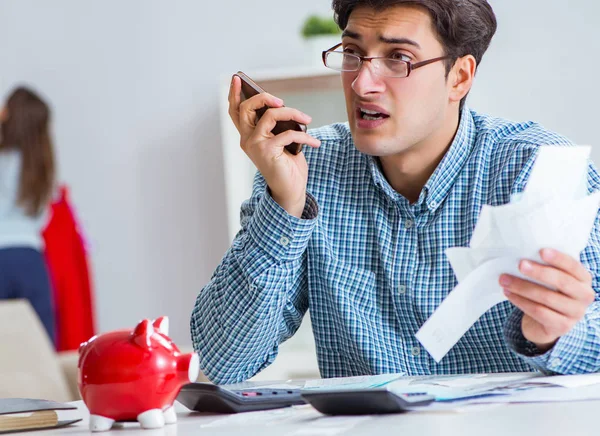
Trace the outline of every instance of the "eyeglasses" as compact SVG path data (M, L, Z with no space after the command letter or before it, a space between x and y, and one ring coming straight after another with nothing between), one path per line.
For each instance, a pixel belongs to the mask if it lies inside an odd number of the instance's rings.
M340 43L327 50L322 52L322 58L325 66L334 70L345 72L354 72L359 71L363 63L367 61L371 63L376 74L383 77L404 78L409 76L412 71L423 66L442 60L450 59L450 56L439 57L416 63L412 63L404 60L387 57L366 57L351 53L342 52L334 50L343 44Z

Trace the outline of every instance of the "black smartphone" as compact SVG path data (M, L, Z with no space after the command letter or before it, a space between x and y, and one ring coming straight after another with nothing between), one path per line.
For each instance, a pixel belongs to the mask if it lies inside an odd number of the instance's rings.
M235 75L241 78L241 87L242 101L250 98L266 91L257 84L249 77L245 73L238 71ZM278 121L272 132L275 136L276 135L285 131L290 130L305 132L307 131L307 126L293 120L289 120L287 121ZM296 155L302 151L302 145L294 142L285 147L291 154ZM258 118L262 117L268 108L267 106L266 106L256 111Z

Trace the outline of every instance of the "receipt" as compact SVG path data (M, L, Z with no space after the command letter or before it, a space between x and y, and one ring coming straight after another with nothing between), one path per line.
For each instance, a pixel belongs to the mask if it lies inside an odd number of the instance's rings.
M434 359L439 362L481 316L495 305L506 300L502 289L498 282L500 274L505 273L524 278L517 268L521 259L528 259L543 263L538 252L543 248L553 248L577 258L586 246L600 206L600 191L587 196L587 171L590 146L571 147L545 146L540 148L526 187L519 200L500 206L483 206L468 247L450 247L445 253L454 271L458 284L416 334L417 338Z
M490 260L477 268L462 281L448 296L434 313L424 324L417 333L416 337L423 345L434 359L439 362L465 333L478 319L483 314L495 305L507 299L496 279L491 281L489 277L497 277L503 273L519 275L518 266L519 259L514 257L505 257L497 259Z

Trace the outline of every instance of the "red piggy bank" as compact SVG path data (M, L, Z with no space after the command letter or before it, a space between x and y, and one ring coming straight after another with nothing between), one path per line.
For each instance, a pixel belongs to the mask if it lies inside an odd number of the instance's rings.
M137 420L143 428L159 428L177 421L173 403L183 385L197 380L199 373L199 359L196 353L182 355L177 347L168 337L168 318L162 317L154 321L143 320L132 330L119 330L95 336L80 345L78 367L78 385L81 396L90 413L90 431L109 431L115 422Z

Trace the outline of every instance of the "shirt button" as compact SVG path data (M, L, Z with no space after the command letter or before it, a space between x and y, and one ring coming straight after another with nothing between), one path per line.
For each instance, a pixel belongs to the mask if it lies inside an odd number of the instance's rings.
M414 225L414 221L410 219L409 219L405 221L405 228L408 229L412 228Z
M399 285L398 291L400 295L405 295L406 293L406 286L402 285L400 287Z
M414 356L416 356L420 355L421 351L421 348L418 346L414 346L411 350L411 354Z
M279 243L283 246L285 247L288 246L290 242L288 238L284 236L283 236L279 239Z
M436 208L437 206L437 202L433 201L430 203L430 207L432 208Z
M551 366L556 367L561 365L561 359L559 358L554 358L551 362Z

